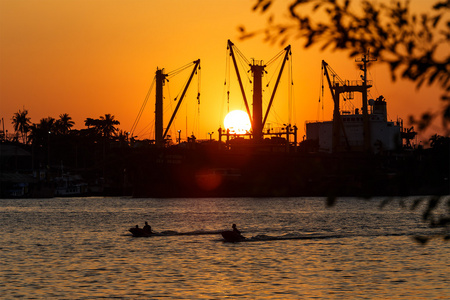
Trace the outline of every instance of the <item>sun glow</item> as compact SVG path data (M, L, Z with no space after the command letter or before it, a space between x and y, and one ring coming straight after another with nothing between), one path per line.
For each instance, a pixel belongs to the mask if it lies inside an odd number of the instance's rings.
M230 133L242 134L246 133L250 130L251 126L250 120L248 114L245 112L241 110L235 110L230 112L225 116L224 123L225 129L229 129Z

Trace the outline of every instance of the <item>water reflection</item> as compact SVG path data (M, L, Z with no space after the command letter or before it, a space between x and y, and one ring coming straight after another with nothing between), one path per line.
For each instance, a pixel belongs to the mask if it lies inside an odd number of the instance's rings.
M429 229L420 223L420 215L394 207L380 212L376 204L357 199L349 199L331 210L326 208L323 199L141 199L95 198L91 199L8 200L1 201L0 208L2 238L0 242L0 271L3 281L0 292L6 298L18 297L43 299L54 298L88 299L121 297L125 298L214 299L230 298L236 299L363 298L440 298L449 294L449 245L436 240L423 247L411 241L411 236L418 233L429 234ZM133 238L127 232L129 226L149 220L155 231L173 230L179 233L228 229L233 222L249 237L265 234L273 237L319 235L327 238L272 240L264 240L235 244L223 243L218 234L156 236L148 238Z

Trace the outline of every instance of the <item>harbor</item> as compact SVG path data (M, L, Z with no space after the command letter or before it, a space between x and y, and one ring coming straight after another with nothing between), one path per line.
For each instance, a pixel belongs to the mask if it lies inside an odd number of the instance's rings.
M414 127L405 128L402 119L388 120L388 100L381 95L371 99L370 89L374 84L367 77L369 65L374 60L368 52L356 59L355 64L362 74L358 80L344 80L326 62L322 60L322 97L329 92L333 101L333 116L331 120L309 121L304 124L288 123L290 117L278 128L267 121L276 102L289 103L293 100L276 95L283 78L290 78L292 56L291 46L286 47L266 63L261 60L247 59L232 41L227 40L228 71L234 73L244 110L228 111L227 120L218 128L212 128L207 139L199 139L193 134L182 142L180 129L174 136L174 123L195 78L201 70L200 58L173 72L166 72L163 67L156 70L154 79L136 120L128 134L105 139L106 131L102 124L114 116L107 115L98 120L86 119L87 130L50 135L51 131L33 134L35 140L32 145L2 143L2 197L38 197L131 195L135 197L240 197L347 196L450 195L449 173L448 138L441 137L432 147L425 148L417 144ZM175 106L167 119L167 101L173 101L165 92L170 78L186 69L189 74L174 102ZM140 140L135 138L135 132L144 111L149 109L148 104L154 105L153 138ZM262 80L264 76L274 78L270 88ZM278 66L271 75L267 70L272 64ZM246 89L242 79L246 76L251 85ZM201 92L199 88L195 97L199 106ZM303 126L306 133L300 139L299 132ZM215 131L218 138L212 138Z

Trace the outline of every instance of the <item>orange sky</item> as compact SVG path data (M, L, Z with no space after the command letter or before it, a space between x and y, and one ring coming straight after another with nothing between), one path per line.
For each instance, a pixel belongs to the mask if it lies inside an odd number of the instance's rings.
M109 113L121 122L119 128L129 132L145 98L157 67L171 71L201 58L201 103L199 113L196 100L198 84L195 78L173 128L172 136L177 129L182 130L182 139L193 132L200 139L208 138L208 132L217 132L227 110L224 84L226 73L226 43L230 38L246 57L268 61L284 47L264 43L261 36L240 42L237 27L242 24L251 29L263 28L267 17L251 11L254 0L127 0L63 0L20 0L0 0L0 118L5 119L5 129L12 133L11 117L19 110L27 109L33 123L38 123L41 118L50 116L56 118L66 112L74 119L76 129L85 128L84 120L89 117L94 118ZM331 119L332 103L327 88L324 111L318 101L320 91L321 59L326 60L343 79L358 80L359 73L354 62L343 53L320 52L315 49L304 50L300 41L291 41L293 57L294 109L292 123L298 124L300 137L304 134L305 120ZM408 116L439 107L440 89L427 87L417 91L413 83L400 81L392 83L386 68L376 64L369 72L375 84L371 91L373 98L383 94L388 102L389 119L395 120L399 117L407 120ZM280 88L281 96L275 99L275 115L268 119L269 123L288 122L288 104L285 99L287 79L284 75L284 84ZM136 131L140 138L152 138L154 99L152 95ZM191 71L187 70L170 81L170 94L166 94L166 102L174 108L177 103L168 100L176 97ZM244 108L233 72L232 73L230 110ZM428 1L412 0L412 5L418 9ZM437 132L441 124L437 123L430 130ZM169 113L164 119L167 125Z

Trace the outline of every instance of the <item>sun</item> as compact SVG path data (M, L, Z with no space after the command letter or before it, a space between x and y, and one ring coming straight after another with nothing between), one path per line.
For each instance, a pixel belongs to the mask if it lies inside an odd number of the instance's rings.
M243 134L249 131L251 127L251 125L249 117L247 113L241 110L235 110L230 112L225 116L224 123L225 129L229 129L230 133Z

